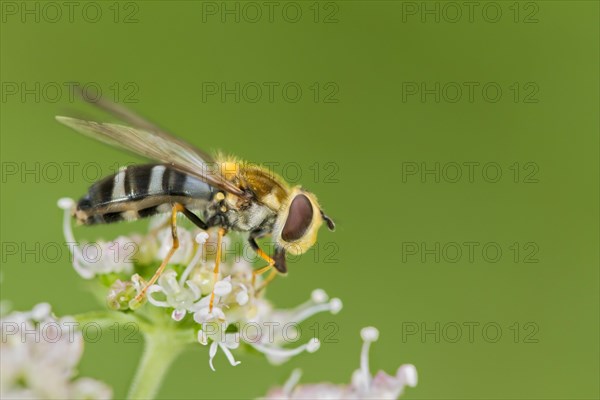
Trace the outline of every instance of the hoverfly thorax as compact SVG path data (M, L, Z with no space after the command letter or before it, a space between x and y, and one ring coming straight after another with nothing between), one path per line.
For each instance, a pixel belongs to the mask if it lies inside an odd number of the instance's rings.
M333 221L322 212L315 196L311 193L303 190L298 186L292 190L286 202L282 205L273 229L273 236L279 245L291 254L296 255L304 253L316 242L319 229L324 221L331 231L335 228Z

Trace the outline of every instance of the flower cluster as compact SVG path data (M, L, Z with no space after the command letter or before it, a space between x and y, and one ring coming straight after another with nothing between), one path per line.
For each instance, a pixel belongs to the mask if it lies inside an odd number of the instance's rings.
M401 365L395 375L391 376L381 370L373 377L369 372L369 351L370 343L378 340L379 332L375 327L366 327L361 330L361 336L363 340L363 346L361 354L360 367L352 376L351 383L347 385L338 385L330 383L323 383L298 385L301 374L300 370L295 370L283 387L274 388L267 394L266 399L386 399L394 400L400 397L406 386L413 387L417 386L417 375L416 368L410 364Z
M298 324L317 313L323 312L338 313L342 307L342 302L336 298L330 299L322 289L315 290L308 301L292 310L278 310L265 298L261 278L254 276L251 264L242 258L234 262L222 261L215 279L215 259L208 249L217 247L205 231L191 231L178 227L180 246L169 264L156 283L148 288L146 307L165 310L172 320L183 328L192 328L199 343L209 347L209 364L214 371L213 359L220 349L232 365L239 365L232 352L243 344L265 354L271 363L281 363L302 352L315 352L321 344L315 337L304 344L291 348L287 344L299 341ZM144 268L144 264L156 264L162 260L172 245L170 228L161 228L161 220L155 220L148 235L129 238L120 237L116 242L99 242L100 251L113 255L115 250L124 249L130 242L135 244L135 262L129 250L127 260L117 257L102 257L91 262L83 253L82 246L76 244L71 225L70 212L74 204L71 199L61 199L58 204L65 212L63 226L66 240L72 243L73 263L75 270L84 278L113 277L109 284L107 300L109 307L115 310L132 310L143 313L132 300L141 290L145 283L143 276L153 272L152 268Z
M75 329L77 324L74 319L67 317L57 319L52 315L50 305L41 302L28 312L15 312L0 318L2 338L0 345L0 398L7 399L25 398L30 399L108 399L112 398L112 390L102 382L89 378L75 378L77 365L82 355L84 342L81 332Z

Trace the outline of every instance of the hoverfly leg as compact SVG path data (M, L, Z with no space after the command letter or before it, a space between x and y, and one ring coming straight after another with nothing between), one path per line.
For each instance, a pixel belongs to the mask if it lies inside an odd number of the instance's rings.
M273 264L269 266L274 267L274 268L269 275L264 281L261 286L257 289L257 293L263 290L279 273L284 274L287 272L286 259L285 251L282 247L276 246L274 253L271 259L273 262Z
M260 287L256 289L256 292L257 294L261 292L271 281L277 277L278 273L279 272L275 269L272 269L271 271Z
M253 271L252 282L252 286L255 287L256 277L261 275L269 271L271 271L260 287L256 290L257 293L263 290L278 274L278 272L284 273L286 271L285 262L285 254L281 248L276 248L274 258L271 257L264 252L257 244L255 238L251 236L249 239L250 244L256 252L259 257L266 261L268 265L257 270Z
M178 212L182 212L192 223L204 231L208 230L208 225L201 220L198 216L191 211L185 207L179 204ZM170 219L166 219L165 221L161 223L157 226L150 230L150 235L155 237L160 231L170 225L171 223Z
M225 228L218 228L217 237L217 245L214 272L213 271L214 277L213 290L211 294L209 306L209 312L212 312L213 309L215 293L214 292L214 286L218 279L220 260L221 262L222 244L222 240L226 232Z
M162 262L152 277L134 299L134 303L140 303L144 297L148 288L154 284L160 276L164 270L170 259L179 246L179 241L177 231L176 221L177 213L185 210L184 206L178 203L173 204L170 222L173 241L172 247L171 248Z
M266 272L273 268L275 264L275 260L268 255L261 249L256 241L255 237L251 235L248 240L251 246L257 254L257 255L268 263L268 265L262 268L253 271L252 282L252 286L254 287L257 276L261 275Z
M256 277L261 275L270 270L273 268L273 264L269 264L269 265L253 271L252 284L254 288ZM277 271L272 271L272 273L275 272Z
M208 225L198 217L198 216L188 209L182 206L182 208L181 212L195 225L199 228L205 231L208 230Z

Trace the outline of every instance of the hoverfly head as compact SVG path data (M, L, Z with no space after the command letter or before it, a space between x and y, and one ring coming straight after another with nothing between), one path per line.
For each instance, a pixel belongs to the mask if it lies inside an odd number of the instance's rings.
M288 252L294 255L305 253L316 241L318 231L324 220L331 231L335 228L333 221L327 216L323 212L320 208L316 198L312 193L303 190L298 187L293 189L287 200L282 206L278 214L273 231L273 236L277 241L280 247L284 248Z

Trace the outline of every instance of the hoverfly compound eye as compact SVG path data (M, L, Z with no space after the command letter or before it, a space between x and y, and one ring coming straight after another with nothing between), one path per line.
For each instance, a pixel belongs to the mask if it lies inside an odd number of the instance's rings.
M287 219L282 231L282 238L287 242L293 242L303 237L311 223L313 218L313 208L309 199L304 194L298 194L293 200L290 206Z

